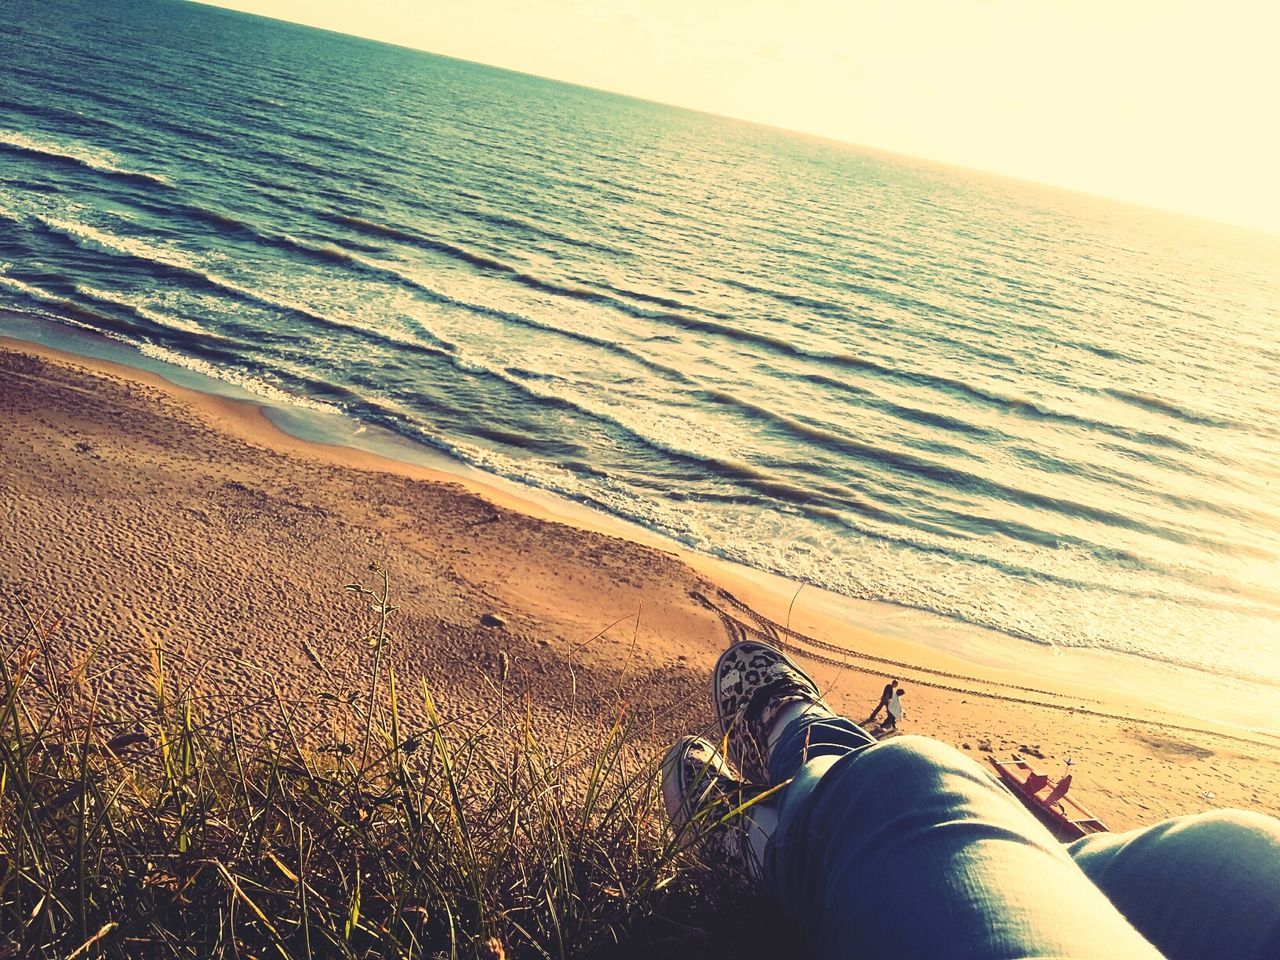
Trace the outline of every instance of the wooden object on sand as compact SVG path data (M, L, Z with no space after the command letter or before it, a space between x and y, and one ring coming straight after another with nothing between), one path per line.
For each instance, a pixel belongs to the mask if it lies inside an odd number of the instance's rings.
M1108 828L1085 807L1068 794L1072 779L1069 775L1056 781L1044 774L1038 772L1022 758L1016 756L1008 760L989 759L1003 783L1063 841L1074 840L1093 833L1108 832Z

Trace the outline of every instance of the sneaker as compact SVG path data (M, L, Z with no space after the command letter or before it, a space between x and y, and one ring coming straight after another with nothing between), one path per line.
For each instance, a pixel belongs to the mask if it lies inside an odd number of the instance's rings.
M733 645L719 657L712 674L712 696L720 729L725 734L729 755L749 781L768 783L768 735L772 721L783 707L798 701L825 706L814 682L791 660L779 650L757 641L745 641Z
M767 790L739 779L714 745L700 737L687 736L680 739L668 752L662 763L662 788L664 803L674 831L680 840L694 837L700 854L713 866L726 866L757 880L763 875L760 857L752 847L749 829L752 823L751 805Z

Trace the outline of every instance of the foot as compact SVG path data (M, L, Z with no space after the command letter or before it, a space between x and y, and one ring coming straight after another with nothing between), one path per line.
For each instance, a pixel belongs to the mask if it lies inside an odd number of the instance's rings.
M730 756L749 781L768 784L768 745L772 721L785 706L799 702L824 705L816 685L798 666L779 650L756 641L745 641L733 645L721 655L713 670L712 693L720 728L725 735Z
M683 845L692 839L702 857L713 865L727 867L754 879L761 878L763 849L775 821L774 811L767 801L756 801L766 790L738 779L724 758L710 742L700 737L687 736L680 739L668 752L662 763L662 788L664 802L678 841Z

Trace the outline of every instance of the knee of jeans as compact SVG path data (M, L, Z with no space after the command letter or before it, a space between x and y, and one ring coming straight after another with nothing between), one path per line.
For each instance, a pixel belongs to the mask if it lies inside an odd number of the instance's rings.
M1272 863L1280 852L1280 820L1257 812L1238 809L1220 809L1179 818L1172 822L1174 828L1168 835L1170 839L1199 848L1217 851L1219 855L1233 855L1237 857L1265 855Z
M1230 808L1224 808L1187 816L1183 821L1188 825L1207 830L1222 831L1226 833L1237 833L1268 838L1274 842L1280 840L1280 821L1273 817L1254 811Z
M1160 862L1165 870L1189 871L1201 879L1217 873L1266 877L1280 897L1280 820L1256 812L1234 809L1222 809L1174 818L1155 825L1119 834L1096 834L1071 844L1071 856L1095 879L1126 864Z
M958 768L969 770L975 767L972 761L954 748L937 740L922 736L911 735L897 737L877 744L863 753L859 759L859 764L865 769L873 768L880 775L934 773L942 769L952 770Z
M952 799L985 797L1001 790L993 778L975 761L949 745L931 738L913 735L893 738L865 751L858 759L862 772L870 780L881 783L895 783L919 791L927 790Z
M923 736L904 736L881 742L846 760L840 773L840 779L855 786L860 802L877 807L881 804L900 805L903 797L912 797L917 804L929 798L950 801L960 794L984 793L995 786L978 766L958 751L938 741Z

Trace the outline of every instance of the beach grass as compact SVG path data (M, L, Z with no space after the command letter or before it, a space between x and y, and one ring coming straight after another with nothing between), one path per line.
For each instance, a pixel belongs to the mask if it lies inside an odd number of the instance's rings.
M347 587L368 601L368 622L353 626L350 655L364 665L362 687L316 691L308 705L278 697L266 715L208 696L158 647L152 655L150 701L133 716L108 715L98 704L114 669L93 650L74 654L63 641L58 619L29 598L18 598L23 620L10 625L0 660L0 957L395 957L762 956L775 953L783 930L766 900L730 873L700 863L695 854L698 824L676 837L667 826L656 775L659 759L638 737L622 703L612 717L580 718L596 727L590 749L571 748L538 730L526 696L508 689L505 665L498 670L499 705L483 717L450 718L427 683L405 685L384 657L396 614L386 573L371 567L371 583ZM417 724L405 723L407 698L418 698Z

